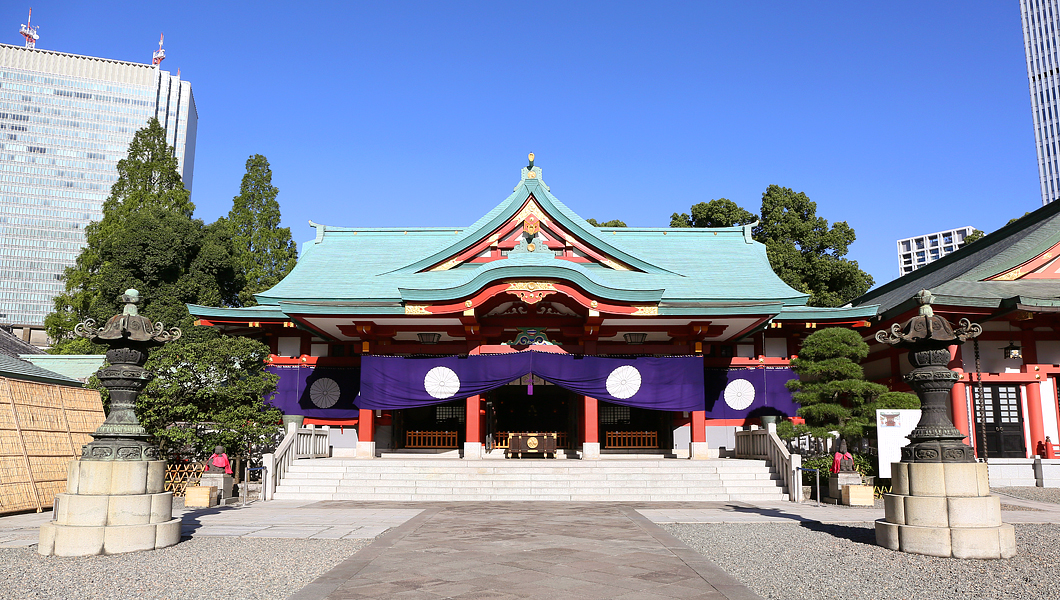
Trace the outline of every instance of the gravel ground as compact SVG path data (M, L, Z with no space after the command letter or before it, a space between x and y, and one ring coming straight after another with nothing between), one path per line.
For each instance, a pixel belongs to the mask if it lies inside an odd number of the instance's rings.
M368 544L372 540L325 540L207 537L186 539L175 546L151 552L139 552L119 555L66 558L39 556L35 546L0 550L0 599L66 599L89 600L134 599L167 600L213 598L233 600L284 599Z
M1000 487L991 489L995 492L1027 500L1060 504L1060 488L1019 487Z
M895 552L876 545L873 524L808 524L764 523L760 524L667 524L663 527L763 597L775 600L819 600L829 598L888 600L892 599L945 600L960 598L990 599L1055 600L1060 596L1060 525L1015 524L1018 555L1014 559L994 561L963 560L933 557Z

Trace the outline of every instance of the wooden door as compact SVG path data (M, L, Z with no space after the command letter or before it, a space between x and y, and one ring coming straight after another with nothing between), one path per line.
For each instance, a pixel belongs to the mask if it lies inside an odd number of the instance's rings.
M976 427L975 435L985 441L987 456L991 458L1026 458L1026 449L1024 439L1020 392L1019 386L983 386L983 399L979 399L979 391L977 385L973 390L975 401ZM981 440L978 444L978 456L983 457L983 444Z

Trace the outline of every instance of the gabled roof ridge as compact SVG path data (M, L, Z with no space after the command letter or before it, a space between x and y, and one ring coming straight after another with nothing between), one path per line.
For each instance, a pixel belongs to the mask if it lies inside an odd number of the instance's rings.
M853 300L852 304L856 306L870 302L881 304L883 312L891 309L893 303L888 296L899 294L897 299L899 303L909 299L921 288L931 289L935 286L969 277L977 281L1001 273L1022 263L1031 257L1011 257L1006 253L1035 235L1051 222L1060 220L1060 202L1054 202L1038 209L933 262L880 286ZM1047 230L1047 241L1043 248L1030 249L1035 256L1046 250L1060 238L1060 224Z
M634 252L601 237L598 230L551 194L548 187L540 178L540 169L536 167L531 171L524 169L523 178L508 197L472 225L460 231L460 235L444 248L420 259L390 271L392 273L423 270L439 263L468 247L468 242L479 240L517 214L529 197L533 196L542 210L560 220L565 227L571 230L571 234L594 246L613 258L639 270L647 272L678 274L638 256ZM318 229L318 242L323 234Z

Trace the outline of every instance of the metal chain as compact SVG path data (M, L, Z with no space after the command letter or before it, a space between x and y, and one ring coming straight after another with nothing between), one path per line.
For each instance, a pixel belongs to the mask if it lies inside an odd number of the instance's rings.
M985 398L983 390L981 366L980 365L980 354L978 338L973 338L978 392L977 402L980 416L979 421L981 435L977 449L981 443L981 456L984 460L988 458L988 452L986 440L985 411Z

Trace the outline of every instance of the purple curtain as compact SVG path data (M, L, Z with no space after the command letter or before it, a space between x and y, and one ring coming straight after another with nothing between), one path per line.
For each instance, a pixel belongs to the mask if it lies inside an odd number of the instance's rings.
M379 410L421 407L484 393L531 373L574 392L617 404L647 409L684 411L699 410L704 408L702 358L696 356L623 358L597 357L527 351L510 354L415 358L363 356L362 363L360 394L356 402L360 408Z
M792 399L791 394L784 385L787 381L797 378L790 368L782 367L759 368L707 369L705 385L706 389L706 414L708 418L722 419L753 418L765 415L794 416L799 406Z
M354 403L359 390L359 369L355 367L313 367L294 365L266 366L267 371L276 374L280 377L275 394L268 400L269 404L278 408L285 414L290 414L324 418L358 418L359 412Z

